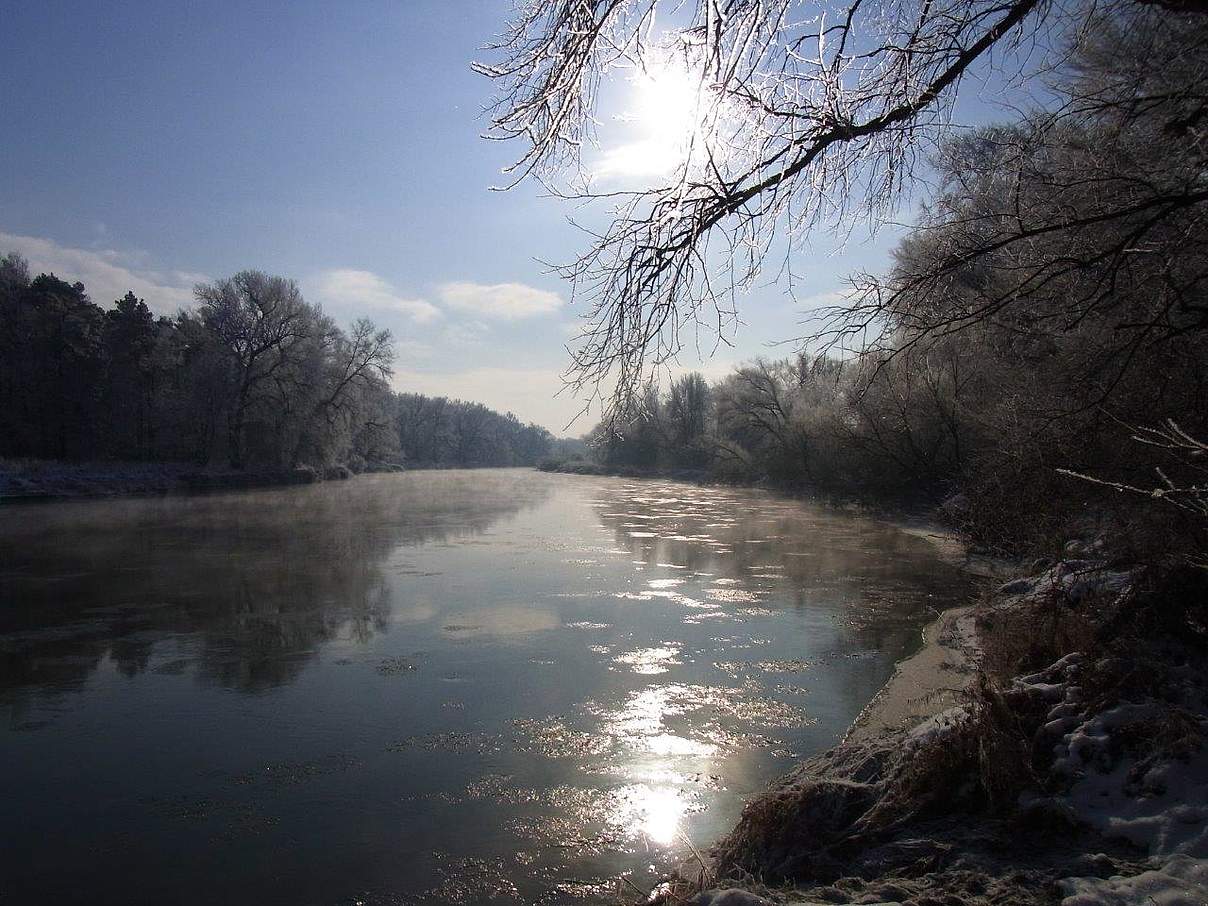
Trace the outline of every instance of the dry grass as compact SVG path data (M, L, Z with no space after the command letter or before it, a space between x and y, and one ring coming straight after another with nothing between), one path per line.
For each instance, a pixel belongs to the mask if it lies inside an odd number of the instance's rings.
M847 743L811 760L746 807L739 825L716 849L715 873L749 890L756 883L834 884L842 877L900 878L925 901L923 881L957 875L951 869L978 846L990 863L1017 843L1020 834L1037 843L1020 858L1036 860L1031 885L1012 885L1004 874L1002 902L1025 902L1045 885L1046 872L1059 870L1059 861L1080 856L1079 829L1058 796L1069 778L1052 771L1053 741L1048 725L1055 683L1072 683L1080 710L1095 715L1121 701L1165 701L1163 720L1122 727L1114 736L1123 753L1141 767L1189 755L1206 743L1200 719L1178 703L1186 693L1186 673L1208 657L1208 644L1201 645L1188 626L1202 620L1208 581L1191 572L1173 576L1152 570L1130 585L1074 583L1078 593L1055 581L1050 589L993 598L981 606L979 625L985 660L963 703L963 712L944 726L902 736ZM1040 683L1013 683L1018 675L1040 673ZM1074 651L1083 656L1062 661Z
M1066 607L1053 597L1010 609L984 610L977 615L977 626L984 653L982 668L988 676L1003 684L1018 674L1037 671L1072 651L1086 651L1094 646L1098 635L1098 625L1093 615Z

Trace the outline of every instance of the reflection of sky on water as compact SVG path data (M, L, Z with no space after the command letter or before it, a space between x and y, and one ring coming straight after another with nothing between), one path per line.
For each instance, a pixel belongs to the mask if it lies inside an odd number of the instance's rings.
M888 675L931 608L959 593L962 581L919 541L875 523L751 491L519 472L412 473L301 489L172 501L129 501L23 509L23 519L0 518L0 589L2 741L13 754L14 808L31 817L26 830L0 839L6 877L45 898L64 884L100 886L137 873L147 894L198 902L256 897L376 902L561 902L573 896L612 902L619 874L645 884L732 825L743 800L803 754L830 744Z

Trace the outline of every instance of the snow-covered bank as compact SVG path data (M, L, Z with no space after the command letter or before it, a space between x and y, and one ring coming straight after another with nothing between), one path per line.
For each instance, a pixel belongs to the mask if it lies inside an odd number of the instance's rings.
M205 492L309 484L317 481L348 478L354 473L344 466L333 466L323 469L304 467L288 469L202 469L194 465L174 463L68 463L49 461L0 461L0 501L62 500L80 498ZM390 465L369 466L363 471L401 471L401 467Z
M909 730L961 704L973 679L980 656L972 606L948 610L923 631L924 648L898 665L891 680L863 710L845 736L844 742L858 743Z
M1194 606L1181 629L1179 590L1077 545L1059 563L1035 565L1034 574L1009 581L978 606L947 613L930 628L924 649L903 664L837 747L807 761L748 805L738 826L714 850L712 889L692 895L689 902L719 906L763 903L1027 904L1205 906L1208 894L1208 681L1200 615Z

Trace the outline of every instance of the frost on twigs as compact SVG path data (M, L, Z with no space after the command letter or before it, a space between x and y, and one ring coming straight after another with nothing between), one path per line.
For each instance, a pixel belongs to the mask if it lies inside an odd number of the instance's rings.
M510 27L488 51L491 59L475 67L497 85L488 138L516 142L522 150L507 172L507 188L533 176L562 197L610 204L610 223L587 231L588 247L576 260L555 268L570 281L585 310L584 330L573 346L568 382L613 404L675 359L688 343L724 343L737 321L736 296L758 278L770 254L785 253L780 275L792 286L789 256L799 239L821 222L839 226L850 213L880 220L891 212L911 179L927 140L947 126L956 90L972 66L1018 42L1025 24L1049 14L1040 0L947 0L929 4L851 1L831 8L795 0L747 0L674 4L657 0L536 0L522 5ZM590 152L602 132L601 87L614 71L646 73L662 69L695 87L677 159L643 186L615 188L593 182Z

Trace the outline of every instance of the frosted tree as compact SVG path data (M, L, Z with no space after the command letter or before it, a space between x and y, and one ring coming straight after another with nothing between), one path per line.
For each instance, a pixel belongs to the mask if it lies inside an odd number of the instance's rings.
M1019 43L1049 32L1067 14L1040 0L944 0L918 3L860 0L837 6L788 0L706 0L673 4L650 0L541 0L523 6L494 49L497 60L476 67L498 83L490 137L518 142L524 150L509 171L512 184L533 176L563 195L612 199L612 219L579 258L560 269L588 305L587 325L573 350L572 380L581 387L636 387L653 368L672 360L687 341L686 327L726 333L734 322L736 293L754 281L778 239L798 240L814 226L859 211L880 219L893 210L929 139L947 125L957 88L973 66L995 54L1019 66ZM594 189L582 155L594 136L600 86L611 72L622 69L678 75L690 83L692 113L678 162L664 178L642 187L617 191Z
M487 61L476 66L497 84L489 138L517 143L523 149L507 172L510 186L534 177L562 196L611 201L611 222L590 232L589 245L577 259L559 268L586 307L585 327L572 349L571 383L619 400L703 331L724 338L736 321L736 296L773 262L792 286L791 252L812 229L865 217L876 224L892 213L921 163L950 125L953 104L963 81L979 68L1004 85L1059 60L1092 17L1151 7L1157 16L1196 16L1199 4L1182 2L998 0L855 0L839 4L785 0L535 0L522 4ZM677 161L664 177L635 188L611 189L594 185L584 155L597 136L601 87L618 71L646 73L656 81L670 73L691 86L679 103L691 107Z

